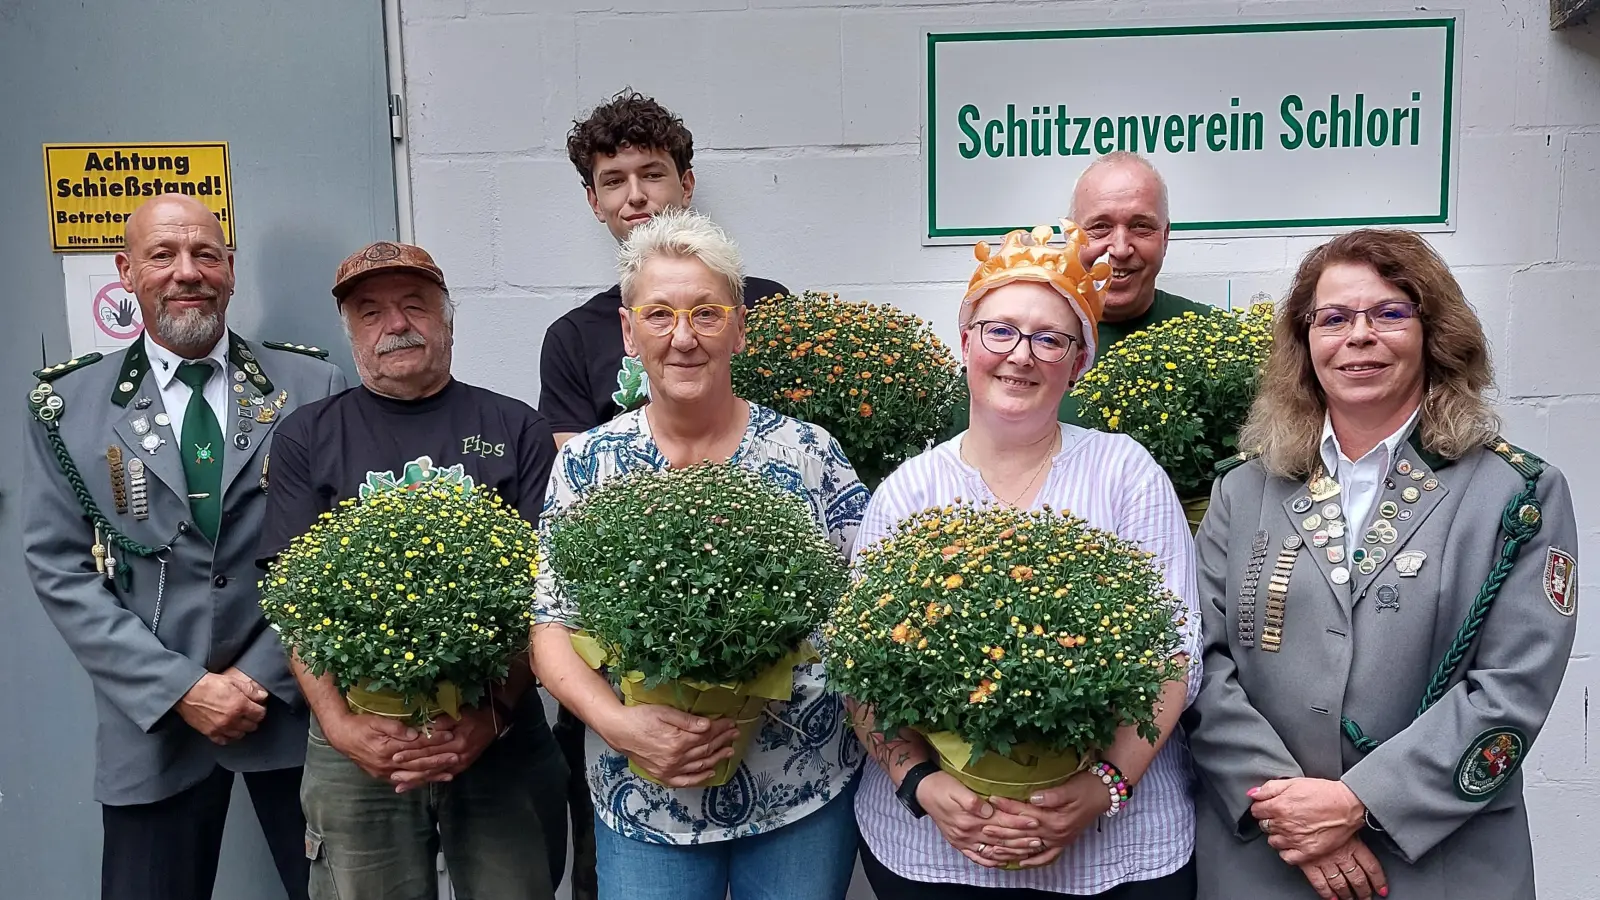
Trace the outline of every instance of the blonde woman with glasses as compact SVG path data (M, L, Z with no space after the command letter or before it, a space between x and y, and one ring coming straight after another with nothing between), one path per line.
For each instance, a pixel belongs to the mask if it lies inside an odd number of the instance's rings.
M1502 440L1486 394L1493 382L1483 328L1442 259L1412 231L1361 230L1314 249L1303 261L1275 325L1274 345L1240 445L1249 449L1216 484L1198 539L1199 588L1204 631L1203 682L1186 724L1206 805L1197 815L1196 853L1201 899L1394 897L1410 900L1535 897L1532 854L1520 771L1561 684L1575 630L1577 532L1567 481L1557 469Z
M847 730L841 698L825 690L822 664L798 667L794 693L757 735L733 778L721 787L701 788L731 749L736 730L731 720L711 720L661 706L625 707L604 676L586 666L569 644L576 611L548 574L540 580L533 643L534 669L549 692L588 726L587 775L595 806L599 900L840 900L853 870L857 833L851 802L864 752ZM628 353L640 359L649 381L651 402L567 441L555 463L546 497L546 519L600 484L631 471L683 467L705 460L726 461L755 471L807 500L816 521L844 556L849 553L869 496L837 444L824 430L738 398L732 390L731 357L743 348L742 270L738 251L720 228L698 213L670 210L633 229L620 253L621 322ZM631 773L630 762L650 773L659 785Z

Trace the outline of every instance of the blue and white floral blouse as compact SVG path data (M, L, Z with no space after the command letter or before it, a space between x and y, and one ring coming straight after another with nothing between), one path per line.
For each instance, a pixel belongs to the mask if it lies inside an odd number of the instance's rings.
M657 785L632 774L626 757L609 747L590 729L586 738L587 776L597 816L615 832L640 841L673 844L709 843L764 833L804 817L841 794L860 769L864 752L848 726L840 696L827 690L821 663L797 668L794 693L789 703L770 707L778 721L768 720L751 745L741 766L727 784L712 788L673 789ZM836 442L825 430L751 403L748 429L731 460L806 499L816 521L843 555L848 557L870 496ZM551 516L600 483L632 471L668 468L642 410L622 415L565 443L553 468L541 522L547 529ZM541 572L535 608L537 621L576 625L576 610L548 570Z

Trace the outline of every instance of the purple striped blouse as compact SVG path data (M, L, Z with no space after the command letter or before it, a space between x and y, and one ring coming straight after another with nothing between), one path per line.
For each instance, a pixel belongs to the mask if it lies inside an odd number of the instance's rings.
M889 870L915 881L1036 890L1072 894L1098 894L1125 882L1156 878L1178 870L1192 855L1194 833L1191 762L1181 731L1168 741L1137 785L1132 803L1115 818L1101 819L1049 866L1014 871L984 868L969 861L947 843L930 818L914 820L896 800L892 783L879 764L867 762L854 806L862 834L874 854ZM1199 622L1193 540L1170 480L1143 447L1126 435L1102 433L1063 423L1061 447L1033 506L1068 510L1095 526L1141 544L1165 570L1165 583L1184 603L1183 647L1192 659L1187 702L1192 702L1200 683ZM999 503L977 472L959 456L963 434L901 465L875 492L865 514L856 547L865 548L890 533L895 523L927 508L962 498L984 504Z

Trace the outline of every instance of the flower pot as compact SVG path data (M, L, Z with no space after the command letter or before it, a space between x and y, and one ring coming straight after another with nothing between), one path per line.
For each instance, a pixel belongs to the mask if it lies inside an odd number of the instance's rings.
M1015 745L1005 756L989 750L974 762L971 758L971 745L952 732L924 733L936 752L941 769L982 797L998 796L1025 802L1037 791L1059 785L1088 766L1092 759L1069 750L1055 751L1027 743Z
M458 687L449 681L438 682L432 695L413 695L409 700L401 692L385 689L372 689L370 680L363 680L345 694L347 705L352 712L406 720L415 724L423 725L442 715L447 715L453 719L460 719L461 694Z
M738 735L733 743L734 755L717 766L711 779L702 787L716 787L727 783L742 762L751 740L760 729L767 703L789 700L793 693L795 667L816 662L821 658L808 640L748 681L716 684L687 679L672 680L647 688L645 674L637 671L628 671L618 679L625 706L662 705L709 718L733 718L738 727ZM612 651L587 631L576 631L570 637L575 652L591 667L598 670L616 664ZM631 761L629 770L652 783L661 784Z
M1197 534L1203 519L1209 507L1209 494L1187 498L1182 500L1183 509L1192 534Z
M726 784L741 764L752 739L761 728L764 710L771 698L753 695L743 686L716 685L682 680L670 681L651 688L645 688L642 677L636 680L630 677L622 680L623 701L626 706L662 705L711 719L732 718L738 726L738 735L733 743L733 755L718 764L711 779L704 783L704 788ZM635 763L630 762L630 770L653 783L659 783Z

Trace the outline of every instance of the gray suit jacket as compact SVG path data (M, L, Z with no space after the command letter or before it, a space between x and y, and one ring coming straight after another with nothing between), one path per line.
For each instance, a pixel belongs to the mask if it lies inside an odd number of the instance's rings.
M1451 464L1406 443L1396 452L1396 467L1426 473L1421 480L1391 468L1379 503L1392 503L1392 543L1351 543L1386 554L1368 575L1343 560L1347 584L1305 526L1308 485L1267 475L1254 460L1218 479L1197 543L1205 648L1203 685L1186 723L1203 795L1196 821L1200 898L1315 898L1302 872L1283 863L1257 829L1245 791L1270 778L1301 776L1342 780L1366 805L1382 831L1361 834L1380 859L1394 895L1411 900L1533 898L1533 865L1519 766L1544 722L1563 678L1575 632L1577 534L1568 483L1558 469L1546 468L1536 481L1541 527L1523 547L1480 631L1450 675L1446 692L1419 717L1420 700L1503 548L1502 515L1527 484L1525 474L1491 449L1478 449ZM1279 652L1268 652L1260 641L1271 573L1287 538L1305 540L1290 568ZM1267 550L1254 598L1256 627L1241 626L1241 605L1249 615L1247 568L1263 542ZM1341 731L1341 718L1350 718L1381 745L1363 755Z
M258 605L256 549L266 506L269 443L275 424L292 409L344 389L346 381L339 368L309 354L248 343L234 335L229 370L222 513L215 547L192 524L178 436L155 420L164 409L141 345L65 372L42 371L52 395L62 401L54 422L86 489L112 526L137 543L156 548L171 541L164 577L159 560L113 549L118 568L132 567L129 590L97 573L92 554L94 528L59 463L46 426L32 418L23 425L28 433L23 502L25 558L37 596L93 683L98 717L95 799L109 805L143 804L171 796L201 781L218 764L236 772L295 767L303 762L307 715L276 634L267 627ZM206 672L218 672L235 665L270 692L266 717L257 731L225 746L216 746L181 720L173 707ZM148 520L137 519L131 504L121 513L114 500L109 448L120 452L123 488L130 493L129 461L142 461L147 482ZM148 434L165 440L153 453L142 447Z

